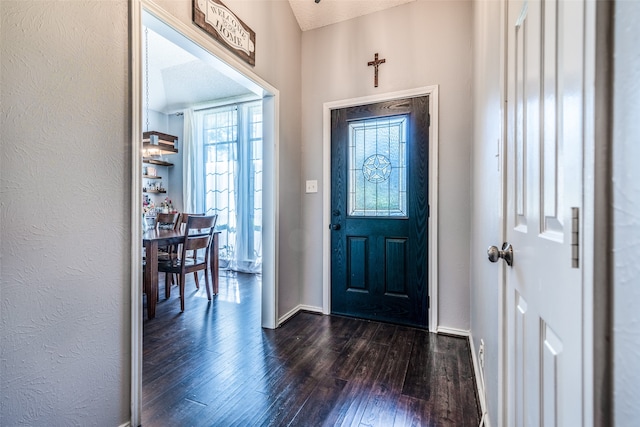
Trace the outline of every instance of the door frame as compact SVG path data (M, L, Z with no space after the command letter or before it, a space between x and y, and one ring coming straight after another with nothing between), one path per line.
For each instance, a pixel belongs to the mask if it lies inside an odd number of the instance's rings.
M150 0L130 0L129 5L129 51L130 91L131 185L131 256L130 260L131 306L131 371L130 400L131 414L130 425L137 426L141 424L142 397L142 369L143 303L139 285L142 280L142 270L139 257L142 252L142 226L141 222L142 208L142 151L140 135L142 134L142 35L143 17L145 12L165 24L204 54L210 62L233 72L236 80L261 96L263 103L263 161L265 165L263 177L263 254L261 327L274 330L278 325L278 242L279 186L279 120L280 98L279 91L264 80L228 51L194 27L187 25Z
M322 314L330 314L331 310L331 234L329 228L331 221L331 110L370 104L399 99L425 96L429 96L429 113L430 117L428 161L429 172L428 199L430 214L428 224L428 293L430 300L428 319L428 329L433 332L437 332L438 326L438 189L438 85L434 85L401 91L328 102L323 104L323 154L322 158L323 178L323 203L322 216L323 220L322 269L323 299Z

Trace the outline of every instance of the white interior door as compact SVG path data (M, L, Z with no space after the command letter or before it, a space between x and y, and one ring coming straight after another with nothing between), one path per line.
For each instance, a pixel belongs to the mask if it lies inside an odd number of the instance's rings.
M505 326L506 388L504 395L506 426L582 426L583 402L583 311L582 266L572 261L572 250L579 251L571 242L579 242L580 223L573 224L572 214L580 215L582 209L584 124L584 0L516 0L508 2L507 45L507 121L506 240L514 247L513 267L505 267Z

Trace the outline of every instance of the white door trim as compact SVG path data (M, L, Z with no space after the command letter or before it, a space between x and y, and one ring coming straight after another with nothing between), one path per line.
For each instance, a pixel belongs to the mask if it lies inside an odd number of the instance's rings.
M499 151L500 159L500 179L501 185L500 208L499 213L501 238L499 244L506 241L507 231L506 221L507 205L507 196L505 190L507 186L507 142L508 132L507 128L508 120L508 110L507 106L508 88L507 76L508 68L508 42L507 38L509 29L508 10L508 0L503 0L501 8L500 49L500 90L502 127L501 132L501 142ZM506 263L501 262L498 273L498 305L499 309L498 318L498 380L497 401L498 411L495 424L504 427L507 419L507 359L506 338L506 298L505 293L506 280L505 275ZM485 390L485 404L488 404Z
M141 40L143 11L149 13L204 52L207 57L202 59L233 71L238 82L248 87L263 99L263 160L266 166L263 175L263 250L262 293L262 327L272 329L278 326L277 312L278 254L279 174L279 109L280 95L278 90L265 81L238 59L195 28L185 24L150 0L131 0L129 10L130 18L129 35L130 39L131 107L131 213L131 277L131 425L137 426L141 424L142 395L142 296L139 286L142 280L140 257L142 250L142 206L142 155L140 134L142 134L142 44Z
M430 127L429 132L429 195L430 217L428 223L428 289L430 301L428 324L431 331L437 331L438 321L438 250L437 246L438 240L438 134L438 85L424 87L395 92L328 102L323 104L323 220L322 282L323 286L323 314L330 314L331 310L330 302L331 288L331 251L329 226L331 219L331 110L349 107L376 103L390 100L423 96L429 96Z

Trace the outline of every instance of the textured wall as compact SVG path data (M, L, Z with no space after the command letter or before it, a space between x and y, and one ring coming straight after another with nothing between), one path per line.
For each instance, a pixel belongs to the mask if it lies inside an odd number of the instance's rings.
M501 1L474 1L474 80L473 84L474 90L474 136L472 160L472 180L471 244L470 249L471 327L476 353L482 339L485 343L484 366L484 379L490 419L497 425L498 389L498 346L499 336L498 319L499 315L498 274L500 268L504 268L502 263L492 264L487 259L486 250L489 245L501 246L500 214L501 206L500 182L501 176L496 155L499 149L498 142L501 138L502 120L501 114L500 59L500 26L495 24L501 20Z
M0 193L0 375L1 379L0 426L119 425L129 418L130 337L129 242L130 195L128 123L127 1L0 1L0 9L0 94L1 102Z
M640 52L638 45L640 34L640 3L635 1L615 1L614 101L613 162L613 214L614 322L614 410L616 425L623 426L637 425L640 414L638 399L640 395L640 313L640 203L640 171L638 164L640 157Z
M440 326L469 330L469 312L470 161L472 112L471 91L471 31L472 27L471 2L418 0L398 7L303 33L303 96L302 178L322 180L322 103L439 84L439 173L439 306ZM322 307L322 233L327 225L322 223L322 187L317 194L303 194L302 212L304 235L307 247L303 258L302 283L302 303L311 306ZM387 62L380 67L379 88L373 88L373 69L367 65L377 51Z
M0 5L2 125L0 227L0 295L1 301L0 362L1 390L0 425L118 425L129 419L130 349L130 286L128 282L130 253L130 165L128 69L128 1L0 1ZM300 211L300 32L287 1L227 0L226 4L258 33L255 72L280 90L280 234L279 283L280 315L299 303ZM191 21L191 1L160 1L169 12L190 25Z

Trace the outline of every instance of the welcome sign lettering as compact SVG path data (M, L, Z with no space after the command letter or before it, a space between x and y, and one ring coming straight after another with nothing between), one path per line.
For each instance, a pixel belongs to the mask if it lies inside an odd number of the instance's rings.
M255 32L250 28L219 0L193 0L193 22L211 36L252 66L255 66Z

